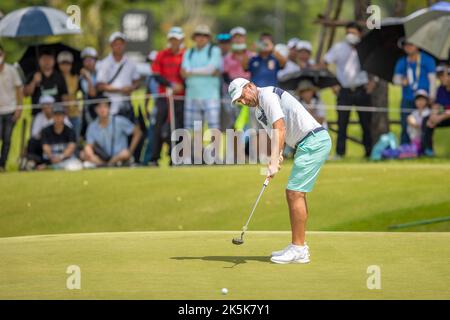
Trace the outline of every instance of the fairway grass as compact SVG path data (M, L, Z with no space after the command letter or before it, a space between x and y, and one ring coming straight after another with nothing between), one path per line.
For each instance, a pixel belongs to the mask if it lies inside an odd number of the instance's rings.
M86 170L77 172L52 172L8 173L0 176L1 205L0 210L0 237L49 234L104 232L206 230L235 230L244 225L265 178L260 173L261 166L248 165L244 166L211 166L150 169L152 168ZM308 230L321 231L388 231L389 226L450 216L450 163L423 163L396 163L353 164L327 163L322 170L314 190L308 197L309 215ZM288 214L284 191L292 163L287 161L278 175L271 182L261 199L250 225L250 230L264 230L281 231L290 230ZM401 229L397 231L450 231L450 221Z
M0 299L239 299L450 299L450 233L309 232L307 238L311 251L311 264L305 264L276 265L269 261L270 251L284 247L290 241L289 232L248 232L243 246L231 245L231 240L238 232L216 231L207 232L189 231L170 232L147 232L79 234L3 238L0 242ZM66 288L66 281L69 276L66 272L68 265L78 265L81 271L81 290L70 290ZM367 289L368 266L379 266L381 273L381 289ZM227 296L221 295L221 288L227 288L229 292Z

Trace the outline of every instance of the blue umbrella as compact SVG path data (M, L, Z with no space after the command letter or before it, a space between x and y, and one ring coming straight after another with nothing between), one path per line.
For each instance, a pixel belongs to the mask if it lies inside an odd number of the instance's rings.
M0 37L9 37L13 38L22 37L48 36L53 35L76 34L80 34L81 32L79 28L73 26L70 22L71 21L68 15L59 10L47 7L35 6L12 11L0 20Z

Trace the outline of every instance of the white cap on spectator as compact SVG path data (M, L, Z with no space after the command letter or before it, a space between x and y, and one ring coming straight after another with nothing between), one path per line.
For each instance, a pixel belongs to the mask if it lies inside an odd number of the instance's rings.
M45 95L44 95L39 98L39 104L52 104L56 101L55 100L53 96Z
M230 30L230 34L232 37L237 34L245 36L247 33L245 28L238 26Z
M127 38L125 34L121 32L114 32L114 34L113 32L109 38L109 42L110 44L116 40L119 39L121 39L125 41L127 40Z
M427 91L423 89L420 89L414 92L416 93L414 94L415 98L422 97L428 98L429 96Z
M204 35L211 36L211 31L209 26L207 25L202 24L197 26L196 27L194 31L193 36L194 37L196 35Z
M72 53L68 51L62 51L58 54L57 59L57 63L61 63L66 62L73 63L74 58Z
M170 29L167 35L167 39L174 38L180 40L184 38L185 36L183 31L182 28L175 26Z
M294 49L299 41L300 41L300 39L296 37L289 39L289 41L287 43L287 47L290 49Z
M235 78L230 84L228 90L229 95L230 95L232 100L231 103L234 104L236 100L240 98L242 94L243 89L250 81L246 79L242 78Z
M91 47L87 47L83 49L81 53L81 58L83 59L87 57L97 58L98 56L98 54L95 48Z
M437 73L445 72L446 66L447 68L447 70L450 75L450 66L447 66L445 64L441 64L437 66L436 69L436 73Z
M306 50L310 52L312 52L312 46L310 42L308 41L301 40L297 42L296 46L296 50L300 51L301 50Z

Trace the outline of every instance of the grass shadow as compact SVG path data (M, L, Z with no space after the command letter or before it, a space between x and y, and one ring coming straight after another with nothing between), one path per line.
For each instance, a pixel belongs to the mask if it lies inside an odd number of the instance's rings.
M223 267L226 268L233 268L238 265L247 263L249 261L270 262L270 260L268 256L204 256L202 257L171 257L171 259L178 260L200 260L207 261L222 262L233 263L233 265L229 267Z

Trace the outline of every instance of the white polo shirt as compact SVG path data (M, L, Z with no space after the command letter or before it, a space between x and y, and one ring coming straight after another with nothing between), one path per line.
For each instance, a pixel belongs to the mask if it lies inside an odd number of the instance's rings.
M114 87L119 88L123 88L132 85L133 81L138 80L140 77L135 64L125 56L118 63L113 57L110 53L106 58L102 60L98 71L97 78L97 83L108 83L116 73L120 66L124 64L120 72L111 84ZM111 101L111 114L116 114L119 110L121 103L126 96L120 93L104 92L105 96L109 97Z
M285 141L289 146L293 147L311 131L321 126L311 115L307 110L297 99L287 92L277 87L270 86L268 87L258 88L259 105L255 109L255 115L258 121L263 127L271 138L273 137L272 131L273 127L273 123L282 118L284 119L286 130Z
M368 82L368 76L366 72L361 70L359 58L356 49L346 41L344 41L335 44L324 56L324 61L329 64L336 64L336 76L342 87L347 88L356 87L364 85Z
M17 101L16 100L16 88L20 87L23 85L19 75L16 69L11 65L5 63L3 69L0 73L0 115L12 113L16 110Z

